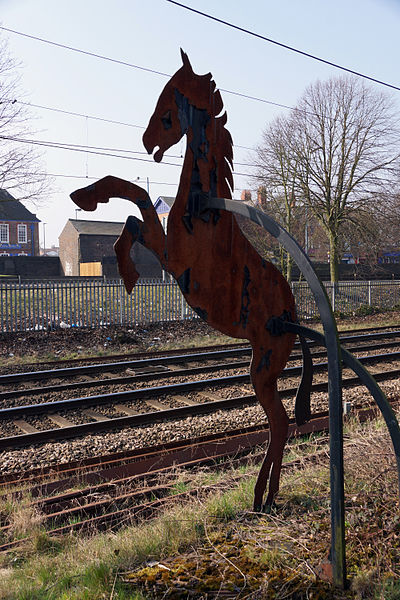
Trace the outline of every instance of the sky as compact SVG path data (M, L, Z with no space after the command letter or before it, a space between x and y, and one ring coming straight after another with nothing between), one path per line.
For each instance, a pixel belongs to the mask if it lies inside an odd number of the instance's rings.
M115 0L111 3L103 0L0 0L0 26L19 32L129 63L137 68L89 56L1 30L0 39L6 39L12 56L22 64L19 70L22 101L48 108L31 108L33 136L41 141L106 148L103 152L120 155L124 158L43 147L40 169L53 175L50 194L36 206L26 205L43 222L40 226L41 246L45 235L46 246L58 245L58 238L68 219L78 218L124 222L130 214L138 214L134 206L120 199L113 199L93 212L77 212L69 196L71 192L109 174L135 181L149 190L153 203L160 196L174 196L178 186L185 145L184 140L165 154L164 161L174 165L156 163L145 152L141 138L161 91L171 75L181 66L180 47L188 54L195 72L201 74L211 72L222 95L234 144L235 182L234 198L239 198L243 189L252 189L251 164L254 148L261 140L262 132L274 118L289 111L270 103L294 106L307 86L316 81L344 74L339 70L213 21L163 0ZM400 87L400 0L246 0L182 0L186 5L282 43ZM391 92L376 83L370 86L392 95L400 113L400 91ZM48 109L74 112L85 116L75 116ZM118 122L101 121L92 117ZM236 95L252 96L258 100Z

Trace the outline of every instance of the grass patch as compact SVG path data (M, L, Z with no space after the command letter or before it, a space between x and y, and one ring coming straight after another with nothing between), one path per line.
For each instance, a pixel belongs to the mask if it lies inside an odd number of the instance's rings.
M294 441L289 447L290 459L300 461L296 468L284 470L278 504L267 515L252 514L253 488L258 467L230 470L211 475L201 471L192 484L198 486L207 481L219 482L222 486L205 496L175 506L152 521L124 527L118 531L81 536L75 534L58 539L51 538L38 527L28 548L0 558L0 598L7 600L81 600L120 599L149 600L153 598L220 598L311 599L393 600L400 597L400 524L396 467L390 442L383 425L371 422L362 426L354 419L346 422L345 456L346 474L346 528L348 568L351 584L347 591L334 590L319 578L319 566L327 557L330 543L329 472L327 458L322 452L316 462L309 461L310 448L323 449L324 437L310 436L309 441ZM189 485L184 479L177 481L173 493L187 490Z

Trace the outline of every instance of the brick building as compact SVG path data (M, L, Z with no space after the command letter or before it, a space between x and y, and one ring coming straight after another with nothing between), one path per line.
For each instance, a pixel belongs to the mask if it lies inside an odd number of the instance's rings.
M109 277L118 277L115 253L113 247L122 230L124 223L120 222L110 222L69 219L59 237L59 255L62 268L65 276L94 275L105 275ZM137 270L142 277L154 278L161 277L161 267L157 258L148 250L139 244L134 244L130 254ZM107 273L103 273L103 265L107 263Z
M0 256L39 256L39 226L40 220L32 213L19 201L14 198L10 193L3 189L0 189Z

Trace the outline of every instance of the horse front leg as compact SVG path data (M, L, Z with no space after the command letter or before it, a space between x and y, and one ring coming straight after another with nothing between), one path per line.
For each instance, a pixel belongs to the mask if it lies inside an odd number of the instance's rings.
M94 211L100 203L106 203L113 197L120 197L134 203L140 211L143 221L130 215L114 247L117 257L119 271L129 294L131 292L139 276L130 256L131 247L137 241L153 252L158 258L163 268L167 268L165 251L166 239L165 234L155 209L146 190L131 182L112 176L107 176L93 184L75 191L71 195L72 200L83 210Z
M129 216L118 239L116 241L114 245L114 249L117 259L118 269L127 291L130 294L138 279L139 275L131 258L130 252L134 243L138 242L143 244L143 237L142 232L143 222L136 217L132 216Z

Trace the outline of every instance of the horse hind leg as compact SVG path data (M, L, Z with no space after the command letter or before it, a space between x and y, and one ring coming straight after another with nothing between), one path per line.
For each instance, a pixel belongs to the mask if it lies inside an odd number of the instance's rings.
M258 400L267 414L270 431L270 438L268 448L258 476L254 491L254 511L258 511L271 505L279 490L279 484L283 454L283 452L287 437L289 421L286 411L279 396L277 388L276 379L271 379L265 367L261 370L257 367L257 363L253 359L251 371L253 384L256 394ZM263 506L263 497L268 483L268 495L265 503Z
M136 217L130 216L127 220L119 237L114 244L114 250L116 254L119 272L124 282L125 287L128 293L130 294L139 277L139 275L133 262L130 255L130 251L135 241L142 242L142 234L141 229L144 223Z

